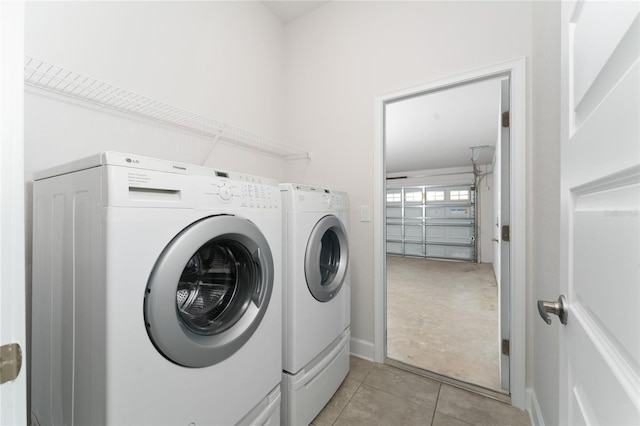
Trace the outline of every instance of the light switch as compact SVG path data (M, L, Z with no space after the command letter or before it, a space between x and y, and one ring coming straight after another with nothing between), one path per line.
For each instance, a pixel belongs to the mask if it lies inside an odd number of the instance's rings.
M371 210L369 205L362 205L361 208L361 222L370 222L371 220Z

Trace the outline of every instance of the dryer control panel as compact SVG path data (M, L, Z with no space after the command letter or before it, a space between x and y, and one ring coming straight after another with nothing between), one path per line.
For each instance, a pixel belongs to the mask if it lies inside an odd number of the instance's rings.
M319 212L323 211L332 212L349 212L349 198L346 192L298 184L293 184L288 187L292 189L294 208L298 211L314 211Z

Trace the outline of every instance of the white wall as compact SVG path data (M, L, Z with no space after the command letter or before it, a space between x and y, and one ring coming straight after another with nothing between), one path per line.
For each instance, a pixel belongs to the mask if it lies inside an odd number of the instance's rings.
M372 358L374 334L373 241L374 222L360 222L360 205L373 205L373 130L374 96L530 54L531 44L531 4L526 2L352 2L331 2L287 26L286 31L285 71L287 76L285 86L286 139L310 147L314 152L314 160L307 164L288 164L288 177L293 180L347 190L351 196L352 215L351 231L352 325L353 347L360 351L359 355Z
M533 16L532 92L532 107L530 119L532 126L532 142L529 154L529 222L530 226L528 251L529 255L527 307L527 327L528 343L527 382L535 398L532 414L537 424L558 424L559 400L558 378L559 372L559 324L555 323L549 326L539 317L536 306L537 300L556 300L559 294L560 165L560 2L533 2Z
M29 55L213 119L229 123L268 137L281 139L282 131L284 29L280 21L260 2L27 2L25 16L25 53ZM208 141L192 136L67 103L28 91L25 108L26 153L25 178L30 181L33 171L104 150L115 150L199 164L206 156ZM280 178L283 162L278 158L219 145L206 165Z

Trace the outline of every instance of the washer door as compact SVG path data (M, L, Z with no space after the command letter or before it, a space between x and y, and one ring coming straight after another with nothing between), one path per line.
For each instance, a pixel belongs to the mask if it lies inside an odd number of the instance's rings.
M144 314L147 331L155 347L168 359L177 364L188 367L205 367L223 361L245 344L258 327L268 306L272 292L274 271L273 258L266 239L257 227L247 220L233 216L211 216L194 223L179 233L167 246L158 259L148 281L144 302Z
M316 225L312 231L306 248L305 259L305 274L308 287L314 298L321 302L326 302L332 299L340 290L344 281L348 264L348 244L346 232L341 222L336 216L329 215L322 218Z

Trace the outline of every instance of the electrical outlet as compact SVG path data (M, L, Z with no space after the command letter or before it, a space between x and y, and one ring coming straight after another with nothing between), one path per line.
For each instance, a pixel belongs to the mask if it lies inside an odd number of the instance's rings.
M371 210L369 205L362 205L361 208L361 222L370 222L371 220Z

